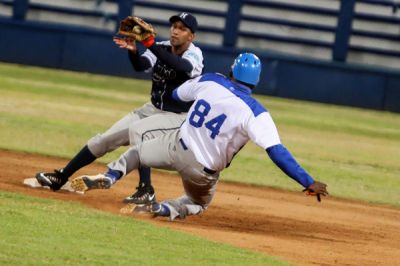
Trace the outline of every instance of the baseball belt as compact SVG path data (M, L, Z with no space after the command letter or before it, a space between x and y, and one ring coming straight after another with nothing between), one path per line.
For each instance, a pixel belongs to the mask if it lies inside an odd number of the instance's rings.
M212 170L208 168L204 167L203 170L205 172L208 174L212 175L218 172L213 170ZM182 138L180 138L179 141L181 145L184 150L188 150L188 148L184 142Z

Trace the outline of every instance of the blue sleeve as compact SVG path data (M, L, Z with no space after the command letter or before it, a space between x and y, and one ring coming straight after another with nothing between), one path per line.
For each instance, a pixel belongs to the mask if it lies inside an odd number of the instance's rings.
M274 163L286 174L290 177L295 180L306 188L315 182L312 177L299 165L295 159L291 154L282 144L278 144L268 148L266 150L269 156Z
M174 89L172 93L172 98L176 101L181 102L185 102L181 100L178 95L177 90L178 89Z

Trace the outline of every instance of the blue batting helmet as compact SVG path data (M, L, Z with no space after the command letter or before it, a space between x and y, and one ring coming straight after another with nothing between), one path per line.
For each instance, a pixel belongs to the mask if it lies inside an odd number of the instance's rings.
M252 85L256 85L258 84L261 71L261 63L259 58L255 54L249 53L241 53L235 60L232 66L232 73L234 78L239 81Z

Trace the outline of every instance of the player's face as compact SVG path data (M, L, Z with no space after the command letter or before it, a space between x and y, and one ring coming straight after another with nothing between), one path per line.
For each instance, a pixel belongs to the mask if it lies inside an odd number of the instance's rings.
M170 32L170 41L172 46L176 46L176 47L188 45L193 41L194 37L194 35L189 28L184 25L181 21L176 21L171 25Z

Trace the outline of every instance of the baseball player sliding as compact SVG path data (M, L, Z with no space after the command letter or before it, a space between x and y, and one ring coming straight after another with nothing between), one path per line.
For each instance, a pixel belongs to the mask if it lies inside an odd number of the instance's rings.
M43 186L48 186L55 191L60 189L76 171L121 146L141 144L142 140L149 139L179 128L183 122L192 103L179 102L173 99L172 91L187 80L198 76L202 73L203 65L203 58L201 50L192 43L198 26L196 18L191 14L183 12L177 15L171 16L169 20L171 24L169 41L155 42L155 32L151 25L136 17L128 17L122 21L119 33L129 37L123 38L114 37L114 41L119 47L127 50L132 65L136 71L143 71L152 73L151 102L147 103L142 107L131 112L118 121L105 132L92 137L87 143L64 168L50 172L40 172L36 174L37 181ZM139 204L147 204L155 200L155 196L150 177L150 169L142 165L138 167L140 179L136 192L123 201ZM139 54L135 44L135 40L140 42L147 48L143 54ZM136 33L139 26L140 35L132 33L132 26Z
M252 89L256 86L259 80L261 69L261 62L256 55L249 53L243 53L236 58L231 68L230 77L226 77L220 74L210 73L187 81L173 92L173 97L177 100L185 102L194 101L182 126L178 129L160 137L144 142L139 145L128 150L129 157L122 155L119 159L110 164L108 173L92 176L80 176L72 181L72 186L75 190L82 191L99 188L103 188L102 182L114 183L126 174L142 165L165 169L175 169L181 175L185 193L181 198L152 203L151 210L155 216L167 216L172 220L177 217L184 218L188 215L199 214L207 208L214 195L220 172L229 165L235 154L250 140L265 150L273 162L286 174L302 185L308 192L318 196L328 196L326 184L316 181L299 165L291 154L281 143L278 132L269 112L251 96Z

